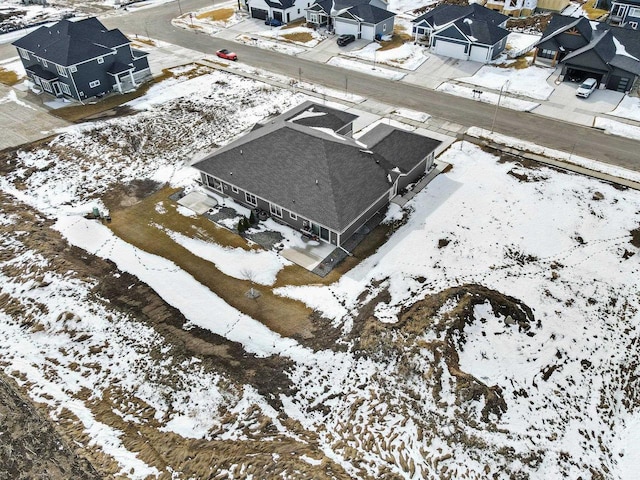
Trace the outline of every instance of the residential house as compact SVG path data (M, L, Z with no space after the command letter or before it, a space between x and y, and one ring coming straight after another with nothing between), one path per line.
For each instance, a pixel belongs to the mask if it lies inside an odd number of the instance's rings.
M306 12L307 23L319 26L325 26L339 35L351 34L356 37L372 41L384 35L393 33L395 13L388 11L386 1L382 0L322 0L311 5Z
M353 122L357 117L349 113L310 102L306 102L264 124L259 124L245 135L193 165L201 174L202 182L210 191L228 196L250 208L259 208L270 213L273 218L294 228L317 236L323 241L340 246L403 189L430 170L434 160L434 152L440 141L386 125L378 125L356 141L352 136Z
M550 63L552 65L561 64L562 68L560 78L564 80L582 80L588 77L594 77L599 83L600 87L623 92L629 92L640 73L640 31L612 26L602 22L589 21L586 17L573 18L556 14L551 20L537 45L534 61Z
M608 23L613 26L618 26L638 30L640 23L640 0L611 0L610 13L608 19Z
M465 60L471 60L486 63L497 57L505 48L509 31L504 28L508 19L507 16L478 4L471 4L467 6L453 5L441 5L413 20L413 33L415 42L428 46L435 54Z
M532 14L536 8L538 1L536 0L487 0L486 5L485 3L486 8L499 12L510 17L517 17L528 16Z
M151 76L146 52L132 48L126 36L117 29L109 30L96 18L89 18L75 22L63 19L52 26L43 26L12 43L17 49L28 76L36 85L46 92L57 97L67 97L81 101L113 91L121 93L134 89Z
M313 0L246 0L246 4L251 17L263 20L268 18L272 18L280 21L286 23L305 17L305 10L312 5Z

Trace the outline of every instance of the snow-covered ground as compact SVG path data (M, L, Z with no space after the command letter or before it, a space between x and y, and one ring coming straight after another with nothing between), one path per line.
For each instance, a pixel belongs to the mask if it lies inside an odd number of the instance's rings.
M381 65L377 63L372 63L370 64L339 57L332 57L327 63L334 66L348 70L352 70L391 80L401 80L406 74L402 72L379 66Z
M12 159L13 167L0 177L0 190L47 215L69 242L140 278L185 316L190 325L205 328L239 344L244 351L266 359L286 358L292 390L275 395L282 405L275 411L256 390L192 359L175 361L172 346L163 343L153 330L96 302L91 283L68 273L43 273L41 281L27 275L29 267L47 272L47 262L25 246L16 220L0 211L2 250L13 254L0 257L0 292L21 301L41 327L27 328L5 310L0 310L0 347L3 370L29 388L31 396L59 415L66 407L80 419L92 443L116 460L122 473L137 478L169 470L151 457L142 461L123 430L103 426L89 406L91 399L105 397L116 380L155 410L157 428L186 437L234 441L246 438L251 406L256 406L280 434L296 438L302 430L323 462L332 462L352 478L533 478L577 478L587 472L632 480L638 449L633 430L640 418L637 384L640 269L638 248L631 244L631 232L640 227L640 193L551 168L502 160L465 141L453 144L440 158L454 167L438 177L404 207L408 220L373 254L331 285L282 286L275 293L297 299L328 318L341 333L342 349L312 349L291 338L285 338L229 305L175 264L123 242L105 226L80 216L97 204L110 183L150 179L178 186L191 185L196 173L188 166L194 155L225 144L266 117L302 102L307 97L218 70L189 80L185 68L134 103L134 115L70 127L34 151L20 150ZM271 252L223 249L169 230L175 241L233 277L243 277L246 264L260 261L264 289L282 267ZM421 326L414 317L397 320L415 302L423 299L436 310ZM526 328L514 323L500 309L508 303L528 312ZM460 326L451 325L464 301L478 300ZM117 412L125 426L143 421L137 412ZM470 287L498 293L504 304L492 303ZM504 402L504 411L489 410L489 391ZM423 113L398 110L396 114L419 120ZM264 449L272 433L256 431ZM182 380L174 386L164 380L171 371ZM376 299L362 319L357 317L362 306ZM25 269L25 277L10 277L11 269ZM224 413L234 413L236 420L222 422ZM86 332L91 337L79 342L78 335Z
M352 57L365 60L370 62L374 62L408 70L415 70L427 60L428 56L425 55L425 48L411 43L406 43L396 48L388 50L380 51L381 46L376 43L370 43L362 49L343 53L344 56Z
M602 129L607 133L637 140L640 140L640 126L636 126L602 117L596 117L594 123L594 127Z
M547 78L553 73L553 69L535 66L530 66L524 69L504 68L485 65L476 74L471 77L457 78L458 81L486 88L491 88L497 90L503 88L503 92L527 97L539 100L547 100L553 91L553 87L547 83Z
M499 103L502 107L520 111L530 111L540 105L530 101L514 98L504 94L482 91L472 87L446 82L438 86L437 90L446 93L471 99L481 102L497 105Z
M625 96L615 109L608 114L612 115L633 120L640 122L640 98L634 97Z

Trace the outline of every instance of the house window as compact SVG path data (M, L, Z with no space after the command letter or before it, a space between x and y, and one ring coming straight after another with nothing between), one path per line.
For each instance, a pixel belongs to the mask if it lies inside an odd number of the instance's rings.
M65 67L58 65L56 65L58 74L64 77L68 77L67 72Z
M282 210L279 206L272 204L270 204L270 210L271 214L272 214L281 218L282 218Z
M77 67L75 66L71 66L69 69L71 73L77 72Z
M628 16L635 17L640 17L640 8L630 8L629 11Z
M48 62L44 59L42 59L42 63L43 67L48 67Z
M231 186L231 188L232 192L237 194L239 191L237 187L233 186Z
M89 88L94 88L100 86L100 80L96 80L89 82Z
M551 59L555 57L556 53L556 51L547 49L543 49L539 52L538 56L544 58L549 58Z
M292 220L297 220L298 218L297 214L293 213L294 212L289 212L289 215Z
M257 206L257 198L253 195L247 192L245 192L245 199L247 202L248 203L255 206L256 204Z
M68 85L64 83L60 83L60 86L62 90L62 92L66 94L67 95L71 95L71 93L70 89Z
M30 59L28 51L21 48L19 49L21 57L27 60L29 60Z
M104 58L102 57L98 57L97 59L97 63L100 64L104 63Z
M387 25L385 24L383 24L383 32L387 31L386 30Z
M636 22L629 22L629 25L632 29L637 30L638 26L638 23Z
M309 13L309 22L314 23L319 23L318 18L318 14L316 13Z
M46 91L51 93L52 92L52 88L49 82L42 82L42 86L44 89Z

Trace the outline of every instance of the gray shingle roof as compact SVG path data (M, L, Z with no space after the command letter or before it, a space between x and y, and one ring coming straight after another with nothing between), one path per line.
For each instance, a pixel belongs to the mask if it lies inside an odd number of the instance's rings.
M441 142L432 138L419 135L384 124L380 124L358 139L365 144L368 148L382 159L381 164L389 171L399 168L402 173L408 173L423 159L431 152L436 149Z
M286 9L290 8L295 4L295 0L265 0L266 3L273 8L280 9Z
M509 31L503 28L480 19L465 18L454 22L454 25L466 36L473 42L488 45L494 45L509 35Z
M357 116L344 111L307 101L281 115L272 121L290 121L301 125L313 127L329 128L334 131L338 131L355 120Z
M396 14L387 10L367 4L361 4L349 8L348 13L364 23L377 24L387 19L395 16Z
M62 66L69 66L113 52L111 48L129 43L128 39L117 29L109 30L96 18L89 18L75 22L67 20L63 20L50 27L43 26L12 43L14 46L26 49L37 56Z
M290 116L288 112L276 121L269 122L261 128L255 129L201 161L193 167L229 183L336 231L342 231L392 187L388 176L396 166L403 172L410 170L438 145L438 141L386 126L379 126L365 136L372 144L369 150L362 142L336 134L324 128L310 127L281 119Z
M435 28L439 28L460 19L467 18L473 18L497 25L501 24L509 18L500 13L487 8L478 4L474 3L468 6L454 5L440 5L426 13L414 19L412 22L417 23L424 21Z

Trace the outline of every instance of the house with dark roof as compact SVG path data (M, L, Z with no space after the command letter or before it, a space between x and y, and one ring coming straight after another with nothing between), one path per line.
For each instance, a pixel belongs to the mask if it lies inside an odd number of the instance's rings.
M151 76L146 52L132 48L126 36L117 29L108 30L97 18L89 18L75 22L63 19L52 26L42 26L12 43L17 49L27 74L37 87L54 96L71 98L82 101L114 91L121 93L134 89Z
M251 17L263 20L270 18L286 23L305 17L305 10L312 5L313 0L245 0L245 2Z
M601 0L598 5L598 8L608 9L610 12L607 21L610 25L623 27L638 30L640 27L640 0Z
M319 26L325 26L339 35L350 34L356 37L372 41L384 35L393 33L395 13L388 11L386 1L382 0L320 0L307 9L306 16L307 23Z
M249 208L258 208L267 212L277 221L316 236L325 242L340 246L402 190L425 174L433 166L434 152L440 141L387 125L378 125L357 140L352 137L353 121L358 117L346 112L310 102L306 102L270 121L256 126L248 133L193 165L200 172L202 184L212 192L230 197Z
M504 28L508 19L507 16L475 3L466 6L456 5L441 5L426 13L414 19L412 30L415 42L427 46L436 54L459 59L476 61L486 63L497 57L505 48L509 31Z
M537 6L537 0L487 0L485 6L490 9L501 13L510 17L522 17L531 15L535 10Z
M622 92L629 92L640 73L640 31L612 26L602 22L589 21L586 17L575 18L556 14L551 20L537 45L534 61L555 65L558 63L563 67L559 79L579 81L589 77L595 78L601 87Z

